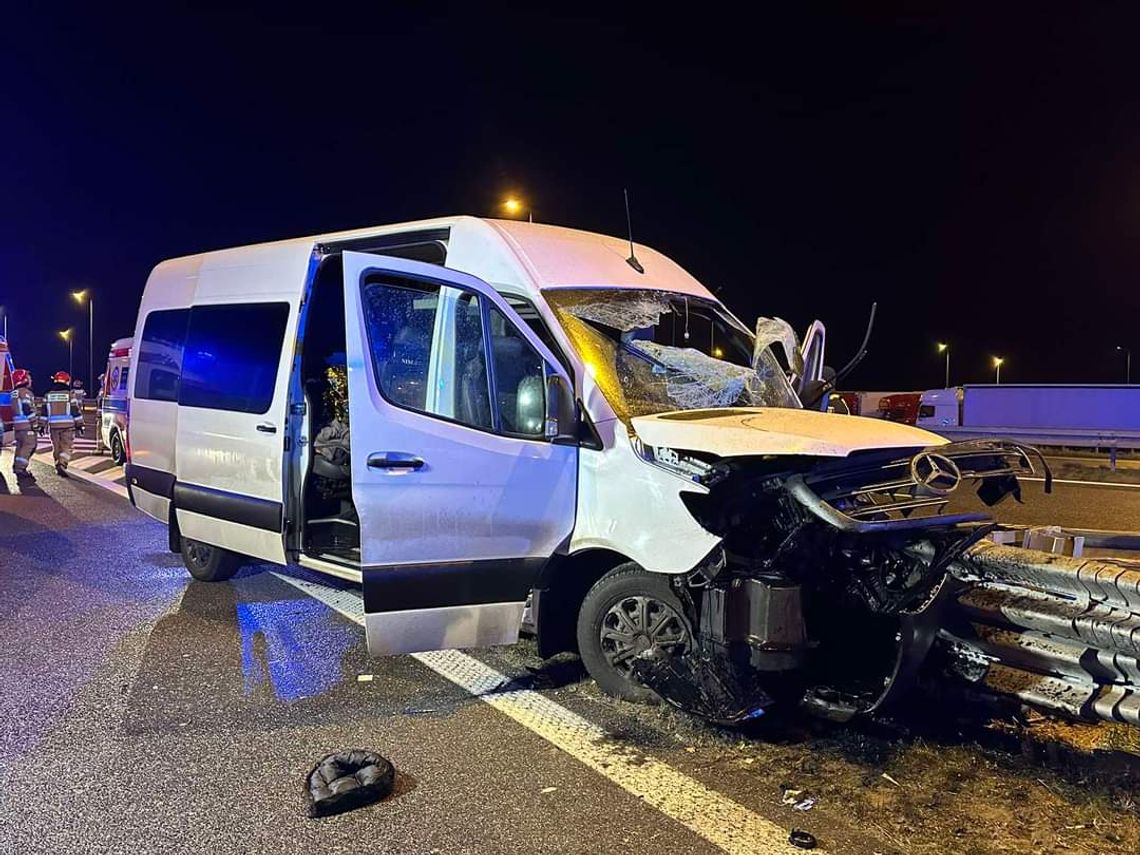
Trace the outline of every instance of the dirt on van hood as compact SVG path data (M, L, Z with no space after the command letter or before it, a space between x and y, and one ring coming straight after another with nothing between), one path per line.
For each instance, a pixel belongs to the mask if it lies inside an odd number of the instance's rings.
M761 408L726 408L677 411L632 418L632 425L638 436L649 446L713 453L721 457L769 455L799 455L833 457L844 457L855 451L892 448L918 448L942 445L948 441L933 433L906 425L883 420L797 409Z

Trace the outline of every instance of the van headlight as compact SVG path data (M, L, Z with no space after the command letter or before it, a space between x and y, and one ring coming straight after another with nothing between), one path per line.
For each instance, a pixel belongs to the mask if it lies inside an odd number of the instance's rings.
M718 479L716 466L668 447L657 447L646 445L639 437L634 436L631 441L635 452L645 461L686 479L706 486Z

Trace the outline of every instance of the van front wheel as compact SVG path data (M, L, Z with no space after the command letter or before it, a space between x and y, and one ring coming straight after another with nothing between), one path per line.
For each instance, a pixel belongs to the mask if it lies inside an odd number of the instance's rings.
M181 541L181 553L185 565L194 579L206 582L220 582L231 578L240 567L241 557L233 552L182 536Z
M587 670L604 692L620 699L643 703L654 703L660 699L654 692L637 681L632 672L632 661L640 654L652 649L658 649L668 653L682 653L692 646L692 632L681 602L672 589L669 576L645 571L633 561L618 566L600 579L586 595L579 613L577 636L581 658Z

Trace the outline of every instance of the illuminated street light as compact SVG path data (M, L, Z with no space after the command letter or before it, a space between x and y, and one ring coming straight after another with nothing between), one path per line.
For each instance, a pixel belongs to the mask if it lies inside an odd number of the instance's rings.
M526 210L529 222L533 222L533 213L522 200L517 197L512 196L507 198L500 204L506 215L512 218L521 217L522 213Z
M92 383L94 355L93 320L93 308L94 304L93 297L89 289L83 289L81 290L72 292L72 298L82 305L85 301L88 305L89 311L89 372L87 382L88 384Z
M995 370L995 383L1000 385L1000 369L1005 360L1004 357L995 356L993 359L993 363Z
M1130 375L1131 353L1130 349L1122 346L1116 346L1115 350L1124 352L1126 357L1126 384L1130 384Z
M937 343L938 353L945 353L945 384L944 388L950 388L950 346L946 343Z
M58 332L60 336L68 344L69 348L69 374L71 374L73 370L73 328L69 328Z

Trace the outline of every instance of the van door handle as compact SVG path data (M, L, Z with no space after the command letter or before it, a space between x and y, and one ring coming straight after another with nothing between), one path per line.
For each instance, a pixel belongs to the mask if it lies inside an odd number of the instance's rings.
M256 425L256 429L257 431L265 433L273 434L277 432L277 428L275 425L264 423Z
M406 469L419 470L426 464L423 459L412 454L400 452L377 452L369 455L367 459L367 466L371 468L392 469Z

